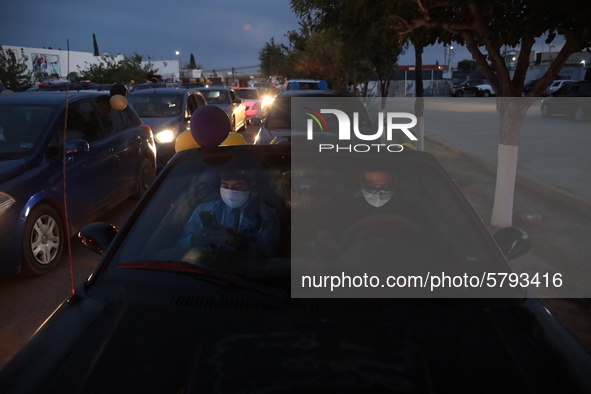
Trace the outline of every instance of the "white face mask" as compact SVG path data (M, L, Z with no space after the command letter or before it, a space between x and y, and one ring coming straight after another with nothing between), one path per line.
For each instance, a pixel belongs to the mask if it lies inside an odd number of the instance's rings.
M241 191L233 190L222 188L220 188L221 197L225 204L232 208L238 208L242 206L248 199L250 195L250 191Z
M372 193L367 192L365 189L362 189L363 196L367 202L371 205L375 207L380 207L387 203L391 198L394 192L379 191Z

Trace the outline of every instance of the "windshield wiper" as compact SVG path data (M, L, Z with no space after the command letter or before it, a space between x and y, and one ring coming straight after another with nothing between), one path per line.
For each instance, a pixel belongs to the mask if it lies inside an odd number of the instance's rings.
M168 271L194 274L205 277L217 279L229 284L248 289L282 300L287 298L287 291L256 284L256 283L245 280L239 276L234 275L225 271L216 269L196 266L185 262L173 261L139 261L137 262L130 262L119 265L118 268L144 269Z

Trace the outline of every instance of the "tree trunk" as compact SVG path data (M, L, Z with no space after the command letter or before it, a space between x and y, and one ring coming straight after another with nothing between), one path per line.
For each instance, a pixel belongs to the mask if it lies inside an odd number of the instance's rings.
M415 49L415 80L416 86L415 90L416 94L415 104L414 108L417 119L417 124L414 129L414 134L417 139L416 146L417 150L422 151L424 150L424 98L423 100L424 92L424 88L422 74L422 60L423 46L419 45L414 45Z
M530 100L523 100L512 98L499 98L497 101L497 111L499 116L500 138L500 142L498 150L498 158L495 195L491 220L491 225L495 227L509 227L512 225L513 203L518 155L519 135L522 123L526 113L531 104Z

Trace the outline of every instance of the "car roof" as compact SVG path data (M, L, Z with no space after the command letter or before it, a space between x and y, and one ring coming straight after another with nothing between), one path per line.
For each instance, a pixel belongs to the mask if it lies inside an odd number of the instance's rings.
M200 91L219 90L232 90L235 88L231 88L223 86L214 85L214 86L205 87L195 88L195 89Z
M147 89L135 90L130 93L130 95L150 95L159 94L166 95L177 94L181 95L189 91L198 92L198 89L192 88L156 88L152 89Z
M59 104L65 101L67 96L69 100L76 101L86 98L90 98L107 95L109 94L103 91L89 90L82 91L72 91L68 92L64 91L54 91L24 92L16 94L6 94L0 95L0 102L7 104L43 104L48 105Z
M325 90L319 89L311 89L309 90L283 90L279 93L277 97L339 97L357 97L351 93L346 91L342 91L326 89Z
M287 82L295 82L312 83L317 83L321 81L322 80L306 79L289 79L291 80L287 80Z

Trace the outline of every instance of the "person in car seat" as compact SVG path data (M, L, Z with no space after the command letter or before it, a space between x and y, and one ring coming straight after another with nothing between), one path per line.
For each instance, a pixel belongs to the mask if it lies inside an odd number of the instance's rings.
M276 254L280 239L280 226L277 209L265 203L256 190L256 183L252 171L234 168L222 169L220 187L220 198L213 201L202 203L195 209L182 231L178 246L183 247L195 246L203 248L214 256L220 252L239 252L255 258L262 258L271 257Z

